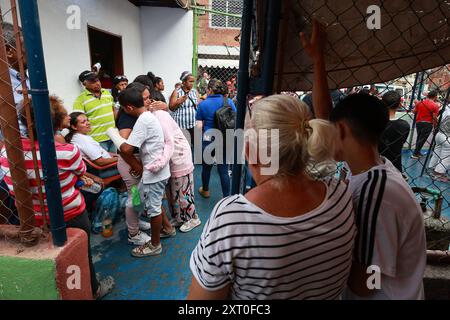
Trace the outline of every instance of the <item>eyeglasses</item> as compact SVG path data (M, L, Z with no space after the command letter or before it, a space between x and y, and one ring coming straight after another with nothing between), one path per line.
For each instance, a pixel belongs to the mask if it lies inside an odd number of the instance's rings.
M115 80L122 81L128 81L127 77L125 76L117 76L116 75Z

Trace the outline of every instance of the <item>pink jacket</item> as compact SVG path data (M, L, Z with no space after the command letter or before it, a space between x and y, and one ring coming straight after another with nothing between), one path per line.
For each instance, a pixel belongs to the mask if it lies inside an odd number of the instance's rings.
M154 173L160 171L170 160L170 166L171 176L174 178L182 177L193 172L194 168L192 160L192 154L190 145L178 125L168 112L160 110L152 112L159 121L163 131L165 144L163 153L152 163L146 166L146 169Z

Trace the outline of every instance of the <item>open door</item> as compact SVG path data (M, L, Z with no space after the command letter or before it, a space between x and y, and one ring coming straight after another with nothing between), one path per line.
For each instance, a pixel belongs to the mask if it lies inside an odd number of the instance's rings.
M117 75L124 75L123 60L122 41L122 37L98 29L90 26L88 26L88 32L91 62L91 66L99 62L102 67L99 73L99 75L103 88L112 89L112 79Z

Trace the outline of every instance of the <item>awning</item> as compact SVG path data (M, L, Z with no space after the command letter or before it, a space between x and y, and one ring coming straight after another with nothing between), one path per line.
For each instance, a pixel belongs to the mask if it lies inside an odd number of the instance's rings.
M226 68L239 68L239 57L240 51L239 47L229 46L198 46L198 54L199 58L198 63L199 66L207 67Z
M299 91L312 90L313 70L312 61L303 50L299 36L300 30L310 34L310 18L314 16L323 23L328 24L327 30L328 44L326 51L326 66L330 88L341 88L367 84L386 82L399 77L450 63L450 2L446 0L421 0L411 1L407 0L383 1L380 7L381 29L368 29L367 20L373 15L367 12L369 7L380 1L366 0L344 0L340 1L322 0L284 0L283 9L279 32L278 54L274 91ZM265 13L259 10L258 15L260 26ZM264 30L261 26L258 31L261 40L263 36Z
M199 59L198 61L198 65L202 67L221 68L238 68L239 66L239 60L234 60L214 59Z

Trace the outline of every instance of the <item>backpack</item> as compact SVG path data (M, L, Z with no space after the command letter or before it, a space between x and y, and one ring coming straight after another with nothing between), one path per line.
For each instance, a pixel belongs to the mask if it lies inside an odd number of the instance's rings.
M113 223L117 222L121 218L121 214L125 211L122 207L124 200L123 201L124 196L120 195L115 188L110 187L104 190L99 197L95 202L95 207L92 213L92 228L93 233L100 233L102 230L102 224L105 217L107 214L112 219Z
M224 101L224 105L215 112L214 121L215 128L220 130L223 134L225 134L227 129L235 129L236 115L236 113L229 104L227 98L225 98Z

